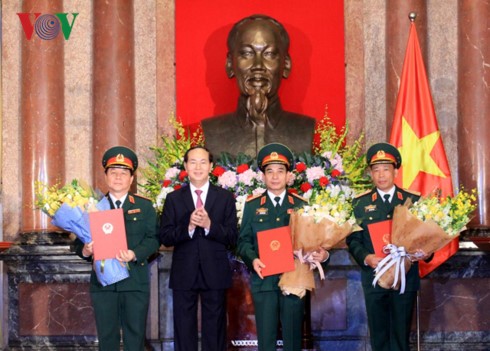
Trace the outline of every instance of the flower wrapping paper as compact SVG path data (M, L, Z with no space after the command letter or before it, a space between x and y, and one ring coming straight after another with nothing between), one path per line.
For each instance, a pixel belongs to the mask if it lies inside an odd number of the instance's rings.
M392 234L392 243L398 247L404 247L406 252L412 256L417 250L421 250L428 255L432 254L446 245L460 235L450 235L446 233L432 220L423 221L419 219L410 212L407 205L401 205L394 208ZM377 283L382 287L386 289L392 289L399 290L401 279L396 279L395 273L396 269L393 265L378 279ZM408 257L404 257L405 272L407 273L412 264ZM393 287L395 280L399 282Z
M290 217L290 222L293 250L301 250L306 253L314 251L321 247L326 250L330 250L343 240L357 228L347 221L342 226L325 218L318 222L311 216L304 216L294 211ZM307 290L312 291L315 287L313 272L308 263L301 263L299 259L295 257L295 270L290 272L283 273L279 282L279 286L284 294L293 294L303 298Z

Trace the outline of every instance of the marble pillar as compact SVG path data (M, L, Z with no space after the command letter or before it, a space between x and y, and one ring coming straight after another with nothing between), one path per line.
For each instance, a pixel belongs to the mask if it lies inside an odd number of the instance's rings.
M474 235L490 236L490 208L489 204L490 192L488 185L490 178L490 160L488 153L490 142L488 135L490 124L490 38L488 19L490 15L490 5L488 1L476 0L463 0L458 2L459 22L458 41L459 39L458 109L459 145L461 146L458 151L460 161L458 167L461 184L467 188L476 188L478 192L478 209L471 226L475 231Z
M93 31L93 128L92 132L93 140L93 186L105 192L106 188L101 163L102 156L107 149L116 145L122 145L135 149L135 79L134 56L134 30L133 1L128 0L120 1L93 1L94 26Z
M64 71L59 67L63 67L63 40L50 38L56 32L54 28L49 27L49 23L59 21L52 13L63 12L62 0L45 0L41 1L27 0L23 2L22 12L29 13L35 6L35 11L42 13L36 20L36 24L44 22L46 26L43 39L35 30L30 40L23 40L22 44L21 73L21 104L20 108L22 124L21 128L22 146L21 166L23 170L21 174L22 184L22 201L23 205L21 213L21 232L30 232L47 229L49 225L49 218L40 211L33 208L35 200L35 182L39 181L51 185L65 182L64 143Z
M407 45L410 25L409 13L413 12L417 13L416 26L422 54L426 59L427 16L426 1L424 0L407 1L403 0L391 0L386 2L386 55L386 131L388 140L391 133L392 126L400 83L401 74Z

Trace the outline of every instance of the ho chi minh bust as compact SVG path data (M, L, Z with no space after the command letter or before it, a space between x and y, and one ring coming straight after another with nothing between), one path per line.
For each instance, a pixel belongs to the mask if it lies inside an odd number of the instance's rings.
M272 18L264 15L252 15L241 20L235 24L229 33L227 42L228 50L226 62L226 71L229 78L236 77L240 95L236 111L231 113L204 119L202 123L206 146L214 155L218 156L223 152L227 152L232 155L236 155L241 152L255 157L261 147L272 142L282 143L290 146L294 153L311 152L315 123L314 118L282 110L278 95L278 91L282 78L287 78L291 70L291 59L289 55L289 36L285 29L279 22Z

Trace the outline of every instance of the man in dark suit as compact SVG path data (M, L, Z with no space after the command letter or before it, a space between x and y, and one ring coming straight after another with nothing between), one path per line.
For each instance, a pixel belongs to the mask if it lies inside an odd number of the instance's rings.
M282 24L269 16L261 15L252 15L241 20L235 24L229 33L227 42L228 50L226 61L226 72L229 78L236 78L240 94L237 107L235 112L205 119L201 122L206 140L206 147L218 157L223 151L236 156L239 152L255 157L260 149L264 145L272 142L287 143L294 153L298 154L302 152L311 152L315 125L315 118L286 111L282 108L278 94L279 87L283 78L288 78L291 71L292 63L289 53L289 35Z
M197 304L201 301L201 342L203 351L226 351L226 289L231 286L231 270L227 251L236 245L238 234L235 199L232 193L209 183L209 174L213 166L212 154L205 148L198 146L188 150L184 157L184 165L189 177L190 184L169 194L166 198L160 224L160 240L163 245L174 247L169 287L173 290L173 303L175 346L176 351L198 351Z
M400 153L393 145L386 143L379 143L370 147L367 152L367 160L374 185L373 189L357 196L353 203L356 219L361 222L362 230L353 233L347 237L347 244L350 252L361 268L361 278L365 299L372 349L374 351L409 351L409 336L414 304L420 284L417 261L413 263L406 276L405 292L401 295L399 290L385 289L377 285L373 288L374 270L382 259L382 257L376 256L370 234L375 235L377 233L369 233L368 224L391 220L395 206L404 204L406 200L411 199L413 203L419 199L419 194L413 193L397 187L394 183L397 173L402 161ZM423 259L427 258L424 254L420 253Z
M281 274L277 274L264 277L261 270L265 267L259 257L257 239L257 232L289 225L290 213L295 208L299 208L306 204L306 200L294 194L288 194L286 189L289 172L293 167L293 155L287 146L277 143L272 143L263 147L258 153L258 164L264 175L264 181L267 188L266 192L248 200L245 206L238 244L238 253L251 272L251 289L254 305L259 351L276 351L278 325L280 320L282 328L283 346L283 351L301 351L301 333L304 314L304 300L295 295L283 295L278 285ZM313 259L319 262L325 262L329 255L322 247L312 254Z
M95 315L96 325L99 343L99 350L110 351L120 350L121 330L123 337L124 350L131 351L144 351L144 346L150 287L148 264L148 258L157 251L159 246L157 234L157 217L151 201L129 192L138 164L138 159L136 155L131 149L121 146L116 146L106 151L102 160L102 164L105 170L105 178L109 191L107 195L112 208L123 208L128 250L121 250L116 259L128 265L129 278L103 287L98 281L94 270L92 271L90 283L90 293ZM84 245L78 238L75 242L75 250L80 257L92 262L94 241Z

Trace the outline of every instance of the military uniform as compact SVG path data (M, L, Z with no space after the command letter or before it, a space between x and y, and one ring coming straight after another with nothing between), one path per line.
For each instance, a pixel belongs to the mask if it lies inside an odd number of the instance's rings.
M307 201L296 195L285 194L281 204L277 209L267 192L248 200L245 206L238 244L238 253L251 272L251 291L254 304L258 342L258 350L263 351L275 351L279 319L281 322L284 346L283 351L297 351L301 349L301 334L304 311L304 300L294 295L283 295L278 285L281 274L272 275L261 279L253 268L253 261L258 258L257 232L289 225L290 213L296 208L302 207ZM258 153L258 163L261 169L265 172L265 167L270 164L284 164L287 169L291 169L293 162L293 156L290 150L282 144L275 143L266 145ZM276 195L271 195L273 199Z
M408 198L414 202L418 200L419 195L407 191L395 186L395 190L390 203L386 203L376 188L357 197L353 200L354 213L363 230L353 233L346 238L349 251L361 268L361 278L365 299L372 347L372 351L386 351L409 350L409 337L413 308L417 291L420 285L420 281L418 273L418 262L412 265L406 276L406 285L404 295L397 290L381 288L379 285L371 286L374 279L374 269L364 263L367 255L375 253L368 229L369 224L392 219L394 207L403 204ZM396 149L391 144L379 143L369 149L367 155L370 166L379 163L393 163L397 169L401 163L401 157Z
M129 268L129 277L121 281L104 287L98 281L94 270L92 270L90 281L90 292L95 315L100 350L114 351L120 349L121 329L123 336L124 350L133 351L143 351L146 331L146 321L149 304L150 281L148 265L148 258L158 250L159 245L157 235L157 217L151 201L135 194L128 193L124 201L121 205L124 215L128 249L134 251L136 259L127 263ZM108 150L104 156L103 163L104 168L115 167L128 168L133 172L137 166L137 158L131 150L123 147L116 147ZM75 250L79 256L91 262L93 256L83 257L83 243L77 239L75 243ZM116 207L107 193L112 208Z
M241 229L238 244L238 254L251 271L251 290L255 308L259 350L275 350L279 317L281 321L284 345L284 351L301 350L301 331L304 309L303 300L294 295L284 296L278 286L281 274L272 275L261 279L253 269L252 263L258 256L257 232L289 225L290 212L295 208L300 208L305 204L305 200L292 195L286 195L281 206L277 209L265 191L262 195L248 201L245 206Z

